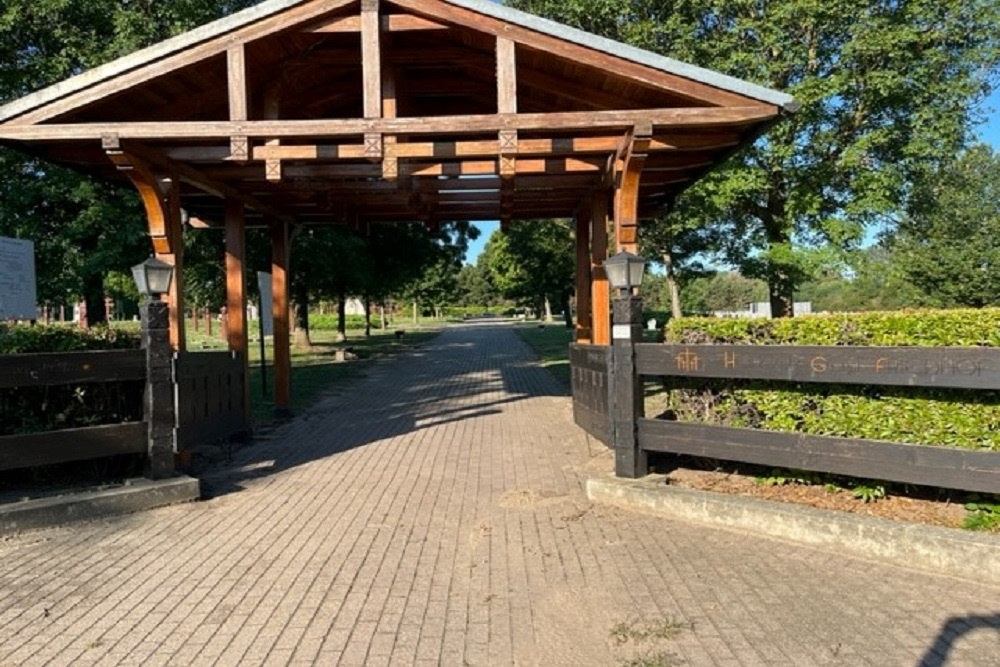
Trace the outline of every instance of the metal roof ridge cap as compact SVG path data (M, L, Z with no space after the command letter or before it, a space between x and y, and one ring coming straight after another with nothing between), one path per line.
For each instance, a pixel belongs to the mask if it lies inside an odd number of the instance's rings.
M801 106L791 95L757 84L622 43L488 0L440 0L440 1L484 14L587 47L669 73L681 76L718 88L776 105L789 112L795 111Z
M304 3L310 0L267 0L261 3L153 44L58 82L12 101L0 107L0 123L26 113L64 97L80 91L87 86L97 84L148 64L156 60L168 57L185 48L219 36L224 33L246 26L255 21L269 17L293 6Z

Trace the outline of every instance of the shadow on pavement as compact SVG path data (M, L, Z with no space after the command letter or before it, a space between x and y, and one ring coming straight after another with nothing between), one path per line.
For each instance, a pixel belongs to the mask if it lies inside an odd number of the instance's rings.
M567 395L550 373L533 361L533 354L509 327L481 326L451 328L413 352L386 361L371 369L368 375L339 388L269 436L259 437L238 452L223 468L208 472L201 478L204 500L241 491L245 482L275 474L315 460L424 429L501 414L505 406L530 398Z
M997 634L997 652L993 657L1000 661L1000 613L991 615L977 615L949 618L941 628L933 643L915 667L945 667L948 663L949 655L957 641L964 635L977 630L991 630Z

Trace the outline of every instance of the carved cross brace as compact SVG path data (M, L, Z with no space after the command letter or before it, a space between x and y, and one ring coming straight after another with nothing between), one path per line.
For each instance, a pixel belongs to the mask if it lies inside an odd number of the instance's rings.
M378 161L382 160L384 155L383 148L383 139L381 134L377 133L366 133L364 136L364 154L366 158L372 161Z
M229 159L236 162L244 163L248 162L250 158L249 143L248 137L244 135L236 135L230 137L230 155Z
M282 161L278 159L267 159L265 162L265 174L267 182L280 182L282 179Z
M397 180L399 175L398 168L398 158L394 157L384 157L382 163L383 179L388 180Z

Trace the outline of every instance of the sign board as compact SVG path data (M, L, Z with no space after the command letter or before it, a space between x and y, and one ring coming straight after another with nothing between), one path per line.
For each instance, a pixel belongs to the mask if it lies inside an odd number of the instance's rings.
M273 335L273 313L272 278L270 273L262 272L258 272L257 276L260 295L260 309L259 316L262 322L262 331L264 336L269 336Z
M13 319L33 320L37 318L37 290L34 255L34 246L33 241L0 237L0 320Z

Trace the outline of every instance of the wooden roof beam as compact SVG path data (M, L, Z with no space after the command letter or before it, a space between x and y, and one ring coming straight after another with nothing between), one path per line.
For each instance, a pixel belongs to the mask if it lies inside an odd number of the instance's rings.
M12 124L0 125L0 141L99 140L103 135L116 134L125 139L222 139L238 135L254 138L300 138L360 136L371 132L401 134L474 134L511 129L522 131L626 130L638 122L649 122L655 130L701 129L750 125L775 118L779 113L775 107L752 106L719 108L680 108L499 115L412 117L389 119L356 119L257 121L236 122L226 121L95 123L30 125Z

